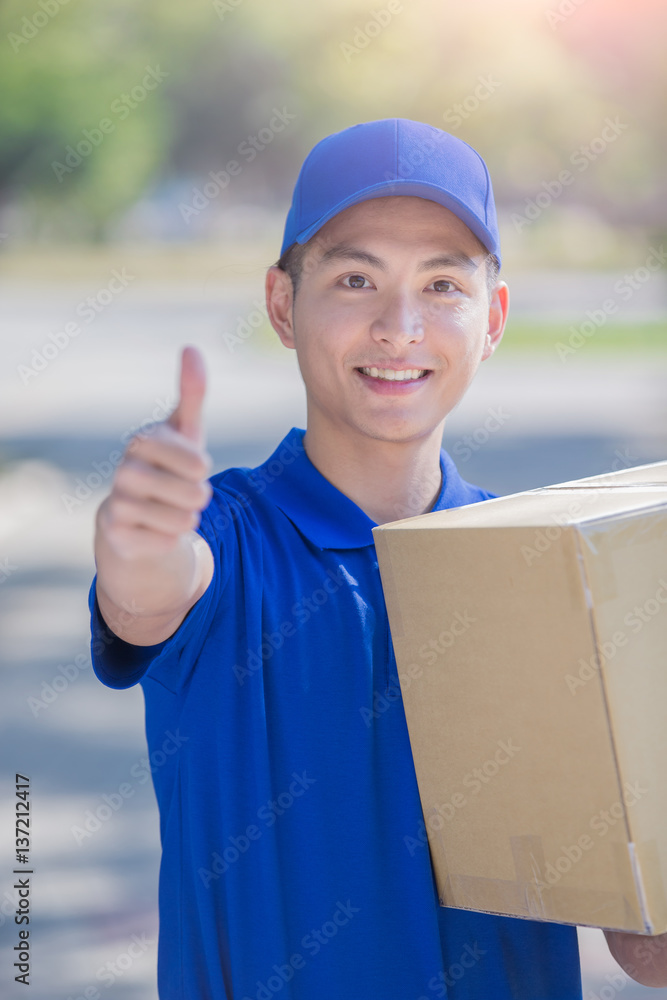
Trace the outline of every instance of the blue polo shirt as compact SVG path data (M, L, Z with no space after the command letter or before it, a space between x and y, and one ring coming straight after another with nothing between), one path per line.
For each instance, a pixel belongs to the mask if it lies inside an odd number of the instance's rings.
M233 468L212 476L213 495L197 529L213 549L215 568L211 584L170 639L151 647L133 646L112 635L101 618L93 584L90 591L93 666L100 681L116 689L142 683L153 781L159 807L162 850L159 897L158 983L161 1000L433 1000L582 1000L576 927L439 907L371 530L375 522L317 471L304 452L302 430L294 428L258 469ZM491 495L463 481L447 453L441 451L442 486L434 510L486 500Z

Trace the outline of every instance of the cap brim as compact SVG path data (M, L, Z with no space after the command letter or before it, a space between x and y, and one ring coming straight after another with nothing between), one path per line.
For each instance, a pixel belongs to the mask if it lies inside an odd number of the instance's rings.
M457 197L430 183L399 179L383 182L364 189L341 201L314 223L297 233L296 242L300 244L306 243L331 219L347 208L367 200L394 195L420 197L437 203L448 209L462 221L480 241L487 250L501 262L500 251L493 234L481 224L479 220Z

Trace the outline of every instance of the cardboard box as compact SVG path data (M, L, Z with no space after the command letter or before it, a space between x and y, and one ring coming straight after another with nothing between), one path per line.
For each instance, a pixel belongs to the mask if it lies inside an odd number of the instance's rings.
M667 461L385 524L373 529L427 830L405 832L408 850L427 835L441 904L512 916L654 934L667 930Z

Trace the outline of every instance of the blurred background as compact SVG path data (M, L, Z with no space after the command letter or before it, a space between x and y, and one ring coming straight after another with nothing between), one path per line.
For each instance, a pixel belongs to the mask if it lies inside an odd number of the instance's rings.
M293 354L280 346L266 319L263 297L264 270L276 260L292 188L303 157L319 138L359 121L403 115L443 128L476 146L489 165L498 205L512 316L500 352L483 365L467 397L448 419L444 441L465 479L504 494L667 458L667 205L666 8L662 0L470 0L465 5L438 0L281 0L189 0L189 4L88 0L5 0L0 7L0 539L1 695L0 936L2 997L23 996L14 978L13 773L30 775L33 801L32 1000L156 1000L158 815L146 769L142 690L111 692L96 681L90 668L87 595L94 571L92 522L130 435L166 417L175 404L179 353L183 343L199 345L208 366L207 433L216 468L259 464L292 425L305 426L304 396ZM667 996L621 979L599 929L580 930L585 998ZM132 793L118 805L118 787L129 782Z

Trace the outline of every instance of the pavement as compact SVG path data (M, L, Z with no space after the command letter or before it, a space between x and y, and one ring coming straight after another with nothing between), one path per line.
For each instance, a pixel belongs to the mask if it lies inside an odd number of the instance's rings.
M30 775L33 807L33 967L30 1000L155 999L159 841L157 812L151 782L142 779L145 751L142 690L110 691L95 679L90 668L87 595L94 572L92 545L95 510L109 489L117 453L142 422L163 418L174 405L179 351L184 343L195 343L205 355L210 381L204 417L215 469L261 462L291 426L305 426L305 399L294 355L267 343L253 281L228 286L150 285L126 289L84 323L81 314L90 286L0 283L0 428L0 718L3 733L0 778L0 993L9 1000L25 995L11 973L16 932L12 883L14 773ZM444 442L465 478L502 494L663 459L667 456L667 355L610 357L583 348L565 362L546 353L498 355L484 363L466 398L448 419ZM608 978L619 972L598 929L579 928L585 998L607 1000L620 991L626 1000L667 997L667 990L647 990L625 977L621 987ZM129 783L131 792L118 803L118 788ZM580 293L581 301L595 301L596 290ZM67 324L77 324L80 332L67 334Z

